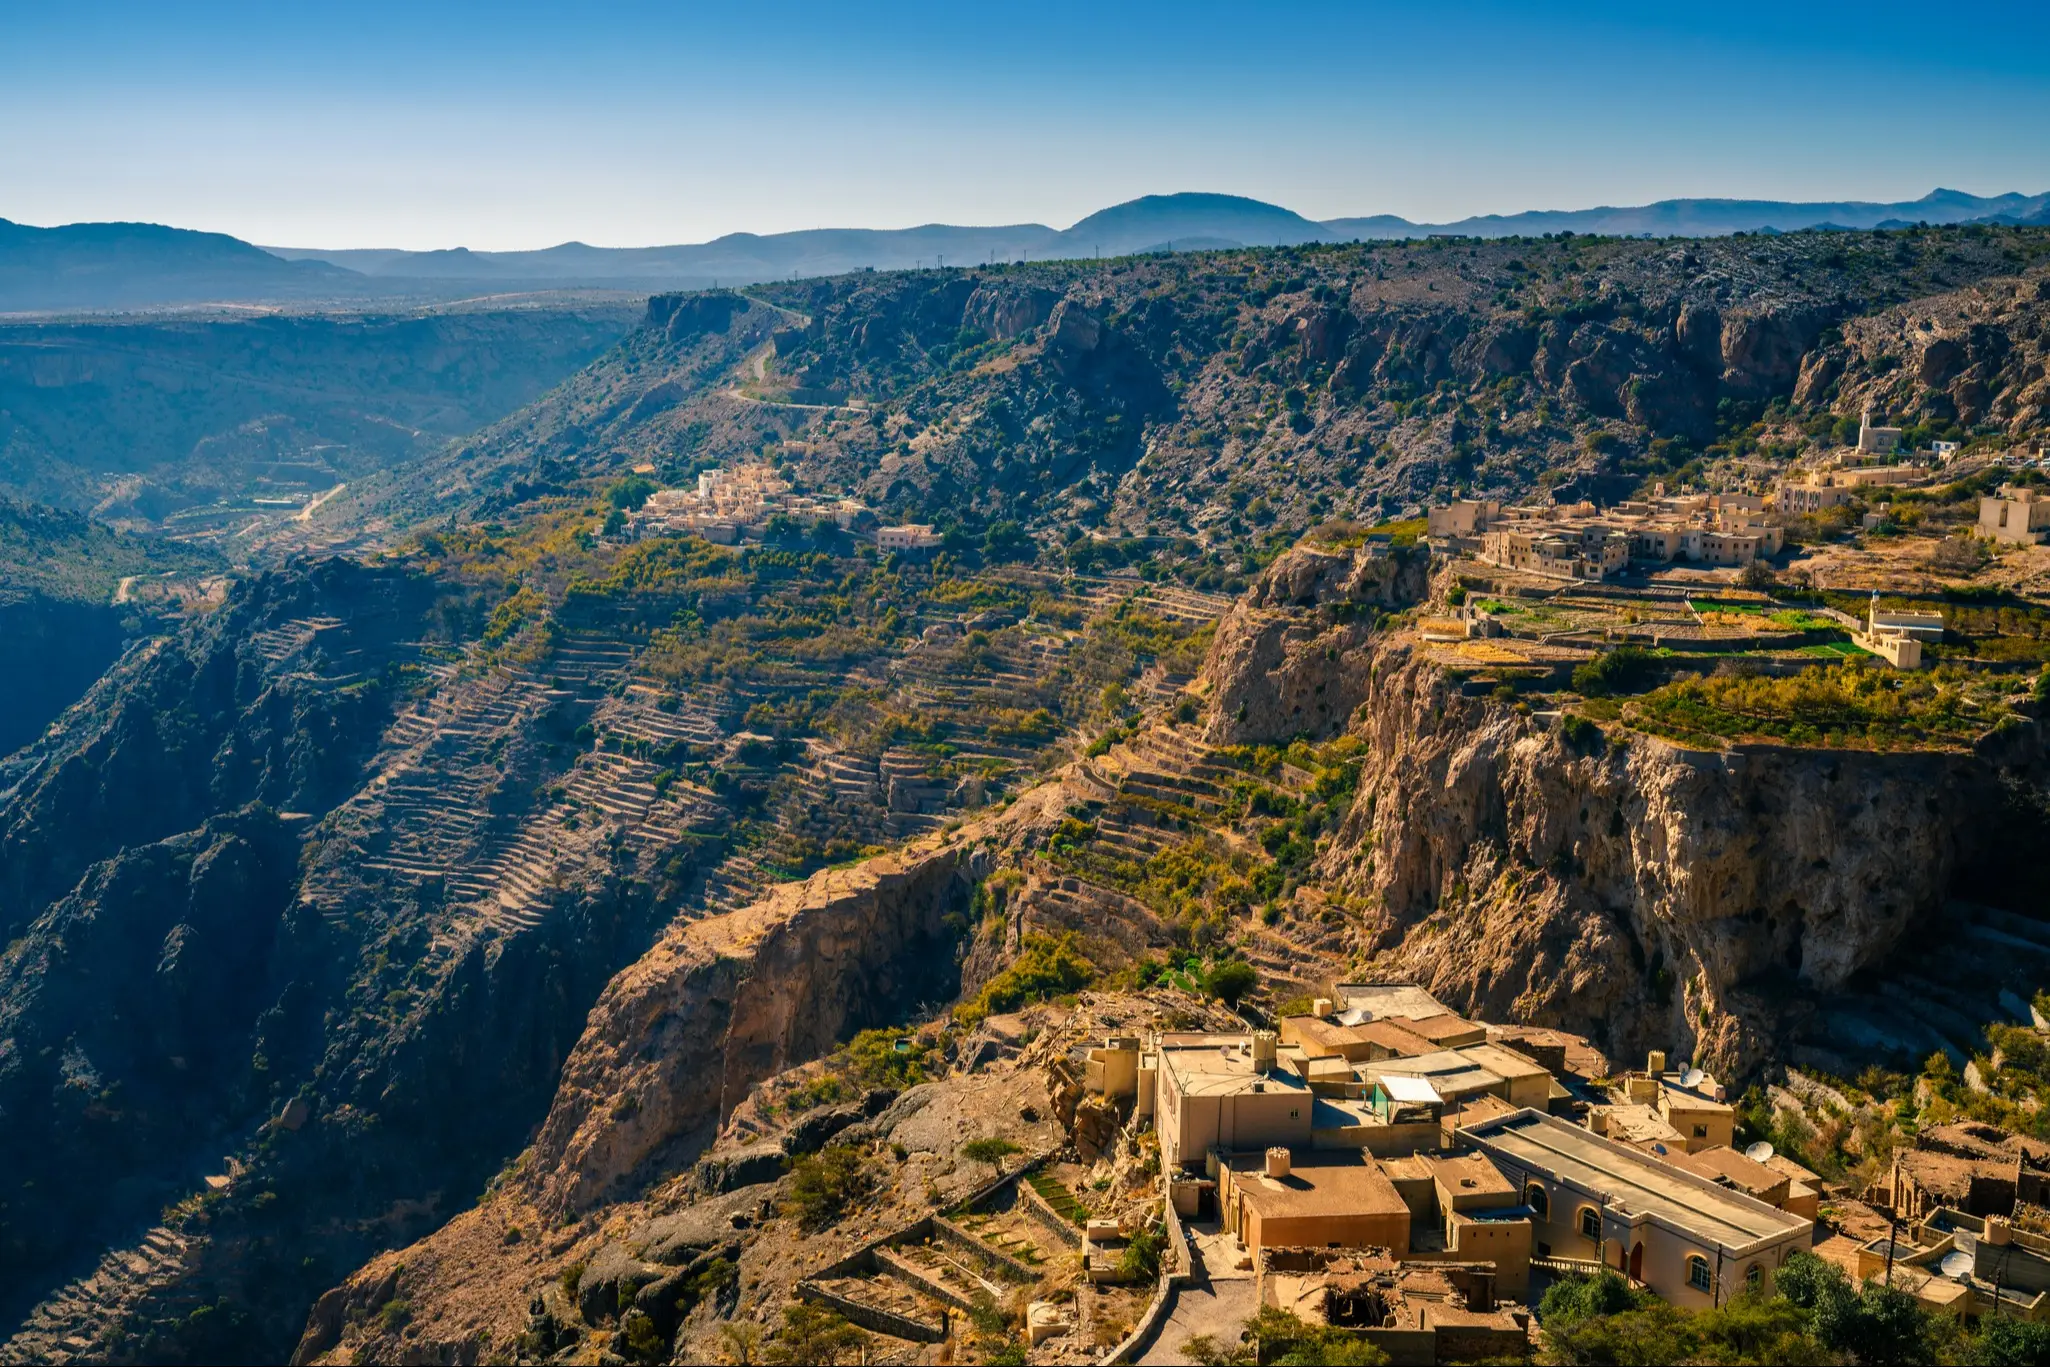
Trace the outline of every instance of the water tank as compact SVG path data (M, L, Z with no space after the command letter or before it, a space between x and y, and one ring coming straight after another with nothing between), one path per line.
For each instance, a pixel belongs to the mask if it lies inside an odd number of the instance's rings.
M1265 1161L1266 1175L1271 1178L1286 1178L1290 1173L1291 1156L1289 1149L1282 1147L1273 1147L1266 1150Z
M1649 1053L1646 1072L1654 1076L1662 1074L1666 1071L1666 1053L1661 1050L1654 1050Z
M1273 1031L1254 1031L1251 1049L1253 1066L1256 1071L1265 1072L1272 1071L1276 1063L1278 1044L1278 1037Z
M1333 1012L1336 1006L1332 999L1326 998L1315 998L1312 1004L1312 1014L1319 1018L1329 1017Z
M1984 1242L1993 1246L2004 1246L2010 1243L2011 1228L2007 1219L1997 1216L1987 1216L1985 1222Z

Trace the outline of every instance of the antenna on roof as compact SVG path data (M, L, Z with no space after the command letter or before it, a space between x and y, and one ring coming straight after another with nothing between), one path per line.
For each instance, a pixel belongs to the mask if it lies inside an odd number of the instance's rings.
M1748 1146L1744 1151L1744 1156L1751 1161L1762 1164L1770 1160L1774 1155L1775 1150L1771 1143L1764 1141L1758 1141Z

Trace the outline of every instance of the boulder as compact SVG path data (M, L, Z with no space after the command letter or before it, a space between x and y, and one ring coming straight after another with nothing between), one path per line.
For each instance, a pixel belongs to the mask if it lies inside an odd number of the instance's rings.
M781 1145L784 1153L792 1158L818 1151L842 1131L866 1118L863 1109L855 1106L842 1106L811 1112L792 1125L782 1138Z
M696 1177L700 1191L726 1192L779 1180L787 1169L786 1157L780 1149L763 1148L722 1158L710 1157L700 1160L696 1170Z
M577 1303L583 1319L593 1325L618 1316L624 1308L632 1306L639 1291L644 1287L664 1279L668 1269L636 1259L628 1249L618 1243L606 1243L586 1265L577 1286Z

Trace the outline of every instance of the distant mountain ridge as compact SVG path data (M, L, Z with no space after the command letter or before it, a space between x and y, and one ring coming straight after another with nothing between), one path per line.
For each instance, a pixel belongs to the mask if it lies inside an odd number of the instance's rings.
M346 293L360 276L321 260L288 260L232 236L140 223L92 223L40 229L0 219L0 312L107 308L139 303L158 305L247 298L289 299Z
M904 229L818 229L776 234L732 233L702 244L603 249L574 241L535 251L262 248L228 236L143 224L83 224L38 229L0 220L0 312L118 309L212 302L450 298L474 292L592 288L640 292L748 284L792 277L1061 257L1114 256L1153 251L1460 235L1491 238L1563 232L1606 235L1713 236L1742 231L1794 231L1810 228L1869 229L1927 223L2050 223L2050 193L1980 196L1940 188L1919 199L1894 203L1676 199L1640 206L1528 211L1428 225L1386 214L1315 221L1279 206L1240 196L1205 193L1149 195L1099 211L1062 231L1038 223L988 227L933 224Z

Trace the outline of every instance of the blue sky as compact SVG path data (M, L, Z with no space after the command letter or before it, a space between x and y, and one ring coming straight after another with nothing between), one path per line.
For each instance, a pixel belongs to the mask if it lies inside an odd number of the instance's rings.
M2050 4L1580 4L1227 5L1204 3L981 5L569 5L95 3L0 0L0 217L38 224L113 218L168 222L288 245L524 248L574 239L608 246L699 241L733 230L1037 221L1059 225L1138 194L1197 189L1255 195L1317 218L1388 212L1419 220L1696 195L1813 199L1911 199L1938 185L1984 193L2050 190Z

